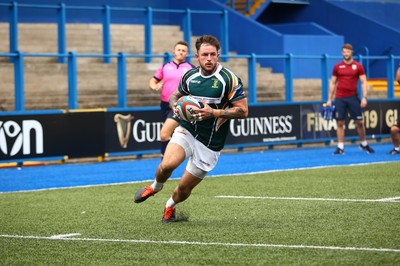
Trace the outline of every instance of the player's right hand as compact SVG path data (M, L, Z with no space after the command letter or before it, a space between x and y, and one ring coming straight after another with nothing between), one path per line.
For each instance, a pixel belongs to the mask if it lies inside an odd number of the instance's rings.
M176 106L177 106L176 102L175 101L173 108L172 108L174 115L178 117L180 120L181 118L179 112L179 111Z

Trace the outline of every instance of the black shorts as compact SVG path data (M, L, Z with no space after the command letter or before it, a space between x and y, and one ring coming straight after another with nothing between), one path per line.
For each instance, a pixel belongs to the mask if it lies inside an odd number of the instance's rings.
M164 123L167 118L171 118L178 122L179 122L179 118L174 114L172 108L171 110L170 106L168 102L161 101L160 105L161 109L161 118Z
M346 118L347 113L349 113L350 114L350 118L354 120L363 120L362 114L362 110L360 104L360 99L356 95L354 96L347 97L341 98L336 98L335 101L335 116L336 120L345 120Z

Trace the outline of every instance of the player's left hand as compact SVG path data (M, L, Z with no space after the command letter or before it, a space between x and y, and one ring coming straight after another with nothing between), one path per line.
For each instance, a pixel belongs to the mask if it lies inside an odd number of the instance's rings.
M206 103L204 99L200 102L203 104L203 108L198 109L196 110L195 111L196 114L194 116L196 121L200 121L212 118L214 117L213 114L213 109Z

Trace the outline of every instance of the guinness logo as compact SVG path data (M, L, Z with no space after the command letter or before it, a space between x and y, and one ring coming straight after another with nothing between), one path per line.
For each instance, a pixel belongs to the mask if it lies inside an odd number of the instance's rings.
M114 117L114 122L115 120L118 136L119 142L122 148L127 148L127 146L129 139L131 131L131 121L134 117L134 116L130 114L126 115L116 114Z

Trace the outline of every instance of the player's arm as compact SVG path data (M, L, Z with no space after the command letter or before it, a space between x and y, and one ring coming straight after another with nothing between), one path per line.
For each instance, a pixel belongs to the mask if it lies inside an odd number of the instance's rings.
M362 107L366 107L367 105L367 92L368 94L367 87L367 79L365 74L359 76L363 95L363 99L362 97L360 105Z
M332 104L333 97L336 90L337 84L337 76L335 76L333 75L330 80L329 87L328 95L328 99L326 103L327 106L331 106Z
M219 117L229 119L242 119L248 117L248 103L247 98L244 98L239 100L232 102L233 107L226 109L212 109L212 116L215 117Z
M183 96L179 91L177 88L170 96L169 101L170 108L172 109L174 114L178 117L180 118L179 112L176 108L176 103L181 96Z
M161 82L155 78L153 76L149 81L149 86L151 90L155 91L159 91L162 87L162 82Z
M248 103L247 98L244 98L239 100L232 102L232 107L231 107L227 109L214 109L209 106L204 100L202 102L204 106L204 107L195 111L197 116L200 115L204 119L217 118L219 117L229 119L242 119L247 117L248 115Z
M169 100L169 104L171 109L174 110L176 106L176 102L177 102L179 98L183 96L184 95L180 93L178 89L176 89L170 96Z

